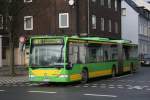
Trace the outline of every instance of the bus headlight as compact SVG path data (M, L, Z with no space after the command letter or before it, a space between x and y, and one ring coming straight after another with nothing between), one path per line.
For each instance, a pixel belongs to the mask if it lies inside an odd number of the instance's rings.
M68 78L70 76L63 74L65 75L61 74L63 75L59 75L59 78Z
M29 75L30 78L34 78L36 76L32 75Z

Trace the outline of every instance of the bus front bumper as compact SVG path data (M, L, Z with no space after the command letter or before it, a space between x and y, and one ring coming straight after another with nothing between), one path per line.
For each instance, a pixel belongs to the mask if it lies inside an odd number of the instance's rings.
M55 77L57 76L36 76L30 75L29 77L29 81L36 82L70 82L69 76L68 75L64 75L57 77L59 76Z

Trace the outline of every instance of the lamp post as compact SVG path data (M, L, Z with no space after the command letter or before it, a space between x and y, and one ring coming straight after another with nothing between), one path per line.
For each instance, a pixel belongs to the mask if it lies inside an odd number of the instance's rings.
M9 61L10 71L10 75L14 76L15 74L15 73L14 69L15 71L14 66L14 36L12 32L12 22L13 20L11 16L10 18L10 8L11 4L10 4L9 0L6 1L7 8L5 9L7 9L6 12L7 24L7 28L8 26L7 30L9 41L9 46L10 54Z
M79 0L69 0L68 2L69 6L70 6L74 7L75 5L76 11L76 33L79 37L80 36L80 32L79 34L80 30L79 27L80 29L79 19L80 15L79 17Z

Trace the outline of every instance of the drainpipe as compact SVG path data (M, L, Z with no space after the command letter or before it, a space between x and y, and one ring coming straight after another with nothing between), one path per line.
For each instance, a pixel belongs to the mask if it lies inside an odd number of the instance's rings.
M79 27L80 29L79 18L79 0L76 0L76 27L77 31L76 31L78 36L80 36L80 31Z
M90 32L90 10L89 12L90 8L90 1L88 0L88 29L87 36L89 36Z

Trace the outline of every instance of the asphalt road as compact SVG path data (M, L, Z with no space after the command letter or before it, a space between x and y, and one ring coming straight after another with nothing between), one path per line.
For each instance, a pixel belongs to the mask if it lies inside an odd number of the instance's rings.
M138 73L126 75L120 77L112 78L101 79L91 80L92 81L86 84L82 84L76 83L68 85L52 84L49 85L45 84L26 83L10 84L0 86L0 100L150 100L150 67L141 67Z

